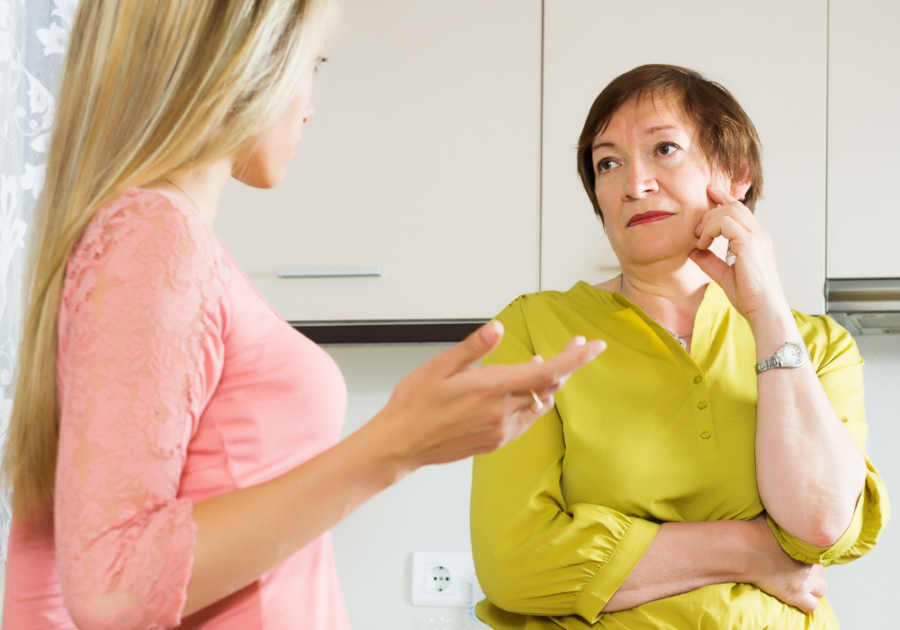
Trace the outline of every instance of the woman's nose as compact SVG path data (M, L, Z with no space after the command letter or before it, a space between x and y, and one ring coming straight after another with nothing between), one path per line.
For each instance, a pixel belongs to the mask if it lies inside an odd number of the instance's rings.
M642 160L632 160L627 167L627 178L625 184L624 196L633 199L639 199L647 196L653 194L658 191L658 185L652 170Z

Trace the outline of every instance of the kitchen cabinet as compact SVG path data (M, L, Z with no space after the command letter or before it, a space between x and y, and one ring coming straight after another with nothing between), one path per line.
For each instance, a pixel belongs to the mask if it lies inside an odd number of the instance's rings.
M896 124L900 98L900 42L895 33L900 20L900 3L850 0L830 0L828 112L828 148L827 273L829 278L900 278L900 216L895 189L900 171L900 127Z
M792 307L811 313L824 313L826 152L827 3L820 0L761 0L750 4L733 0L694 0L690 3L655 0L616 2L605 0L545 0L542 196L541 289L566 290L579 279L594 284L620 273L618 264L577 175L575 145L592 102L607 83L623 72L646 63L665 63L689 67L722 84L734 94L757 127L763 148L764 197L757 205L757 216L774 241L781 278ZM882 100L884 111L896 102L899 88L893 86L894 101ZM886 196L889 177L878 180ZM884 156L893 149L890 143L883 143ZM886 40L889 26L898 22L883 22ZM889 125L889 116L882 117L879 126ZM872 98L862 108L872 110Z
M261 192L231 181L223 194L215 231L264 298L288 321L462 320L490 318L519 294L539 290L541 46L541 0L460 0L453 2L422 2L418 0L342 0L342 23L316 79L313 97L316 115L304 128L304 138L281 186Z

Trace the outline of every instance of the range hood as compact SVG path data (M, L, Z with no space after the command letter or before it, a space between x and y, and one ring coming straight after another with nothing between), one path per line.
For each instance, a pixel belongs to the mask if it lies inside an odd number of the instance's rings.
M882 334L889 333L900 334L900 278L882 278L878 279L832 279L826 280L825 292L827 313L853 334Z

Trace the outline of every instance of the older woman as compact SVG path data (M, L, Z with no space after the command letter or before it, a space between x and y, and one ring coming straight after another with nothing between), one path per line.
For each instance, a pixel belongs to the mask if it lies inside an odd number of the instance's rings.
M522 437L493 454L476 457L472 492L472 538L478 577L487 597L476 611L493 628L733 628L837 628L837 622L825 598L824 566L851 561L873 548L888 517L887 498L880 478L866 459L861 359L851 336L830 319L791 311L781 288L770 239L752 213L763 186L757 136L752 123L729 92L691 70L656 64L637 68L615 79L597 98L587 118L578 146L578 171L624 272L596 286L580 282L567 292L544 292L520 297L499 315L508 333L488 363L509 363L558 353L573 333L608 341L605 358L574 375L552 410ZM730 253L711 250L718 237L728 239Z

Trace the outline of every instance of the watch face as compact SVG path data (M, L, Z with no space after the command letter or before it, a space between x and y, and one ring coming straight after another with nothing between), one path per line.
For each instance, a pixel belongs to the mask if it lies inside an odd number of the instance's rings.
M804 361L804 354L802 348L797 344L791 344L793 343L784 345L782 350L782 354L785 365L798 366Z

